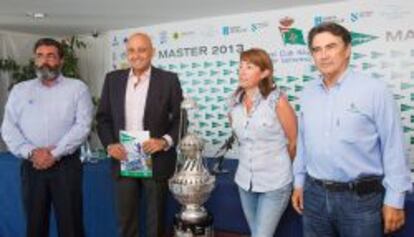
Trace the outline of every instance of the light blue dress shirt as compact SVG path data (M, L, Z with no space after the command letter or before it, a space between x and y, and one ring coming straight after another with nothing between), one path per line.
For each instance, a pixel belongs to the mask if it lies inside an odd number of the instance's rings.
M230 113L232 121L232 127L238 139L239 145L239 164L235 176L235 182L246 191L263 192L273 191L281 188L292 182L293 178L291 162L287 149L287 139L281 124L276 113L276 106L279 100L280 94L279 90L274 90L269 94L267 98L262 97L260 93L256 94L251 111L248 115L243 105L239 102L238 95L234 97L230 105Z
M51 87L44 86L39 79L35 79L20 83L14 86L10 94L6 104L4 117L1 130L2 136L10 151L16 156L27 159L29 152L38 147L54 147L51 153L56 159L60 159L62 156L71 154L86 140L91 128L91 124L93 116L93 106L88 88L82 81L59 76Z
M404 203L405 193L412 189L408 160L404 153L404 142L400 115L392 95L384 82L347 70L334 86L328 89L324 84L322 79L310 83L305 89L301 97L301 111L299 122L298 153L294 164L295 187L303 187L306 174L318 179L342 182L347 182L362 177L374 175L383 176L383 185L386 190L384 204L399 208L403 207Z

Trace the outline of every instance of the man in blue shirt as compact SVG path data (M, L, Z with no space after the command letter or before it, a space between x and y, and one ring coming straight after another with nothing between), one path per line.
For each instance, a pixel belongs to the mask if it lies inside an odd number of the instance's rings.
M48 236L49 224L49 215L52 203L57 222L59 237L80 237L84 236L82 216L82 166L79 156L79 147L86 139L91 127L93 106L88 88L82 81L64 77L61 73L64 53L61 44L53 39L44 38L37 41L34 47L35 66L37 78L15 85L9 96L5 109L4 118L1 129L2 136L10 151L16 156L22 159L21 175L23 198L26 215L26 237L43 237Z
M400 118L395 101L386 84L350 70L349 63L351 52L351 37L348 30L336 23L324 23L310 30L308 37L309 48L316 66L321 74L321 79L308 84L301 97L301 108L297 157L294 163L295 187L292 197L292 205L298 212L303 214L304 236L350 236L355 237L378 236L395 231L404 225L405 217L403 208L405 195L412 187L407 160L404 153L403 136Z

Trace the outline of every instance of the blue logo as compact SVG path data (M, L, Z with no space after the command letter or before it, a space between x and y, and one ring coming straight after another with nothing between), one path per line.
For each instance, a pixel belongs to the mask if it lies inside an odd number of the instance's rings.
M314 24L315 26L319 25L323 22L323 18L320 16L316 16L318 17L314 17Z
M159 40L160 44L164 44L167 43L168 39L168 33L167 31L163 31L159 33Z
M115 35L112 42L112 46L114 46L114 47L119 45L119 44L118 40L116 36Z
M222 29L222 34L225 35L229 35L230 33L230 27L226 26L225 25Z

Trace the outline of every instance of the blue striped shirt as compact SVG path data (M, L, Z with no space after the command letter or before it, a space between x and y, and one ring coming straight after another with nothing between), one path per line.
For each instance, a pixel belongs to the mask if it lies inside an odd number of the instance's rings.
M17 156L23 158L28 158L28 153L34 149L40 147L55 147L51 152L56 159L72 153L86 140L90 131L93 114L93 106L88 88L82 81L59 76L51 87L44 86L39 79L35 79L20 83L14 86L10 94L6 104L4 117L1 131L3 139L12 153Z
M362 177L374 175L383 176L383 184L386 190L384 203L390 206L401 208L404 204L405 192L412 189L408 160L404 152L404 142L400 115L393 97L385 83L348 70L333 87L327 89L322 80L311 82L305 89L301 97L301 111L299 122L298 153L294 165L295 187L303 187L306 173L314 178L342 182L347 182Z

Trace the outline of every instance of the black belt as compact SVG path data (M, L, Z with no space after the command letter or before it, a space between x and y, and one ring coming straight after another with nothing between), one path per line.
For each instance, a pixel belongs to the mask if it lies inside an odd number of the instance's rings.
M318 185L323 187L327 190L333 192L346 192L344 191L354 192L360 195L368 194L372 193L383 192L384 190L381 182L383 177L377 176L372 176L360 178L356 180L348 182L340 182L324 180L317 179L312 177L308 175L308 179L312 182Z

